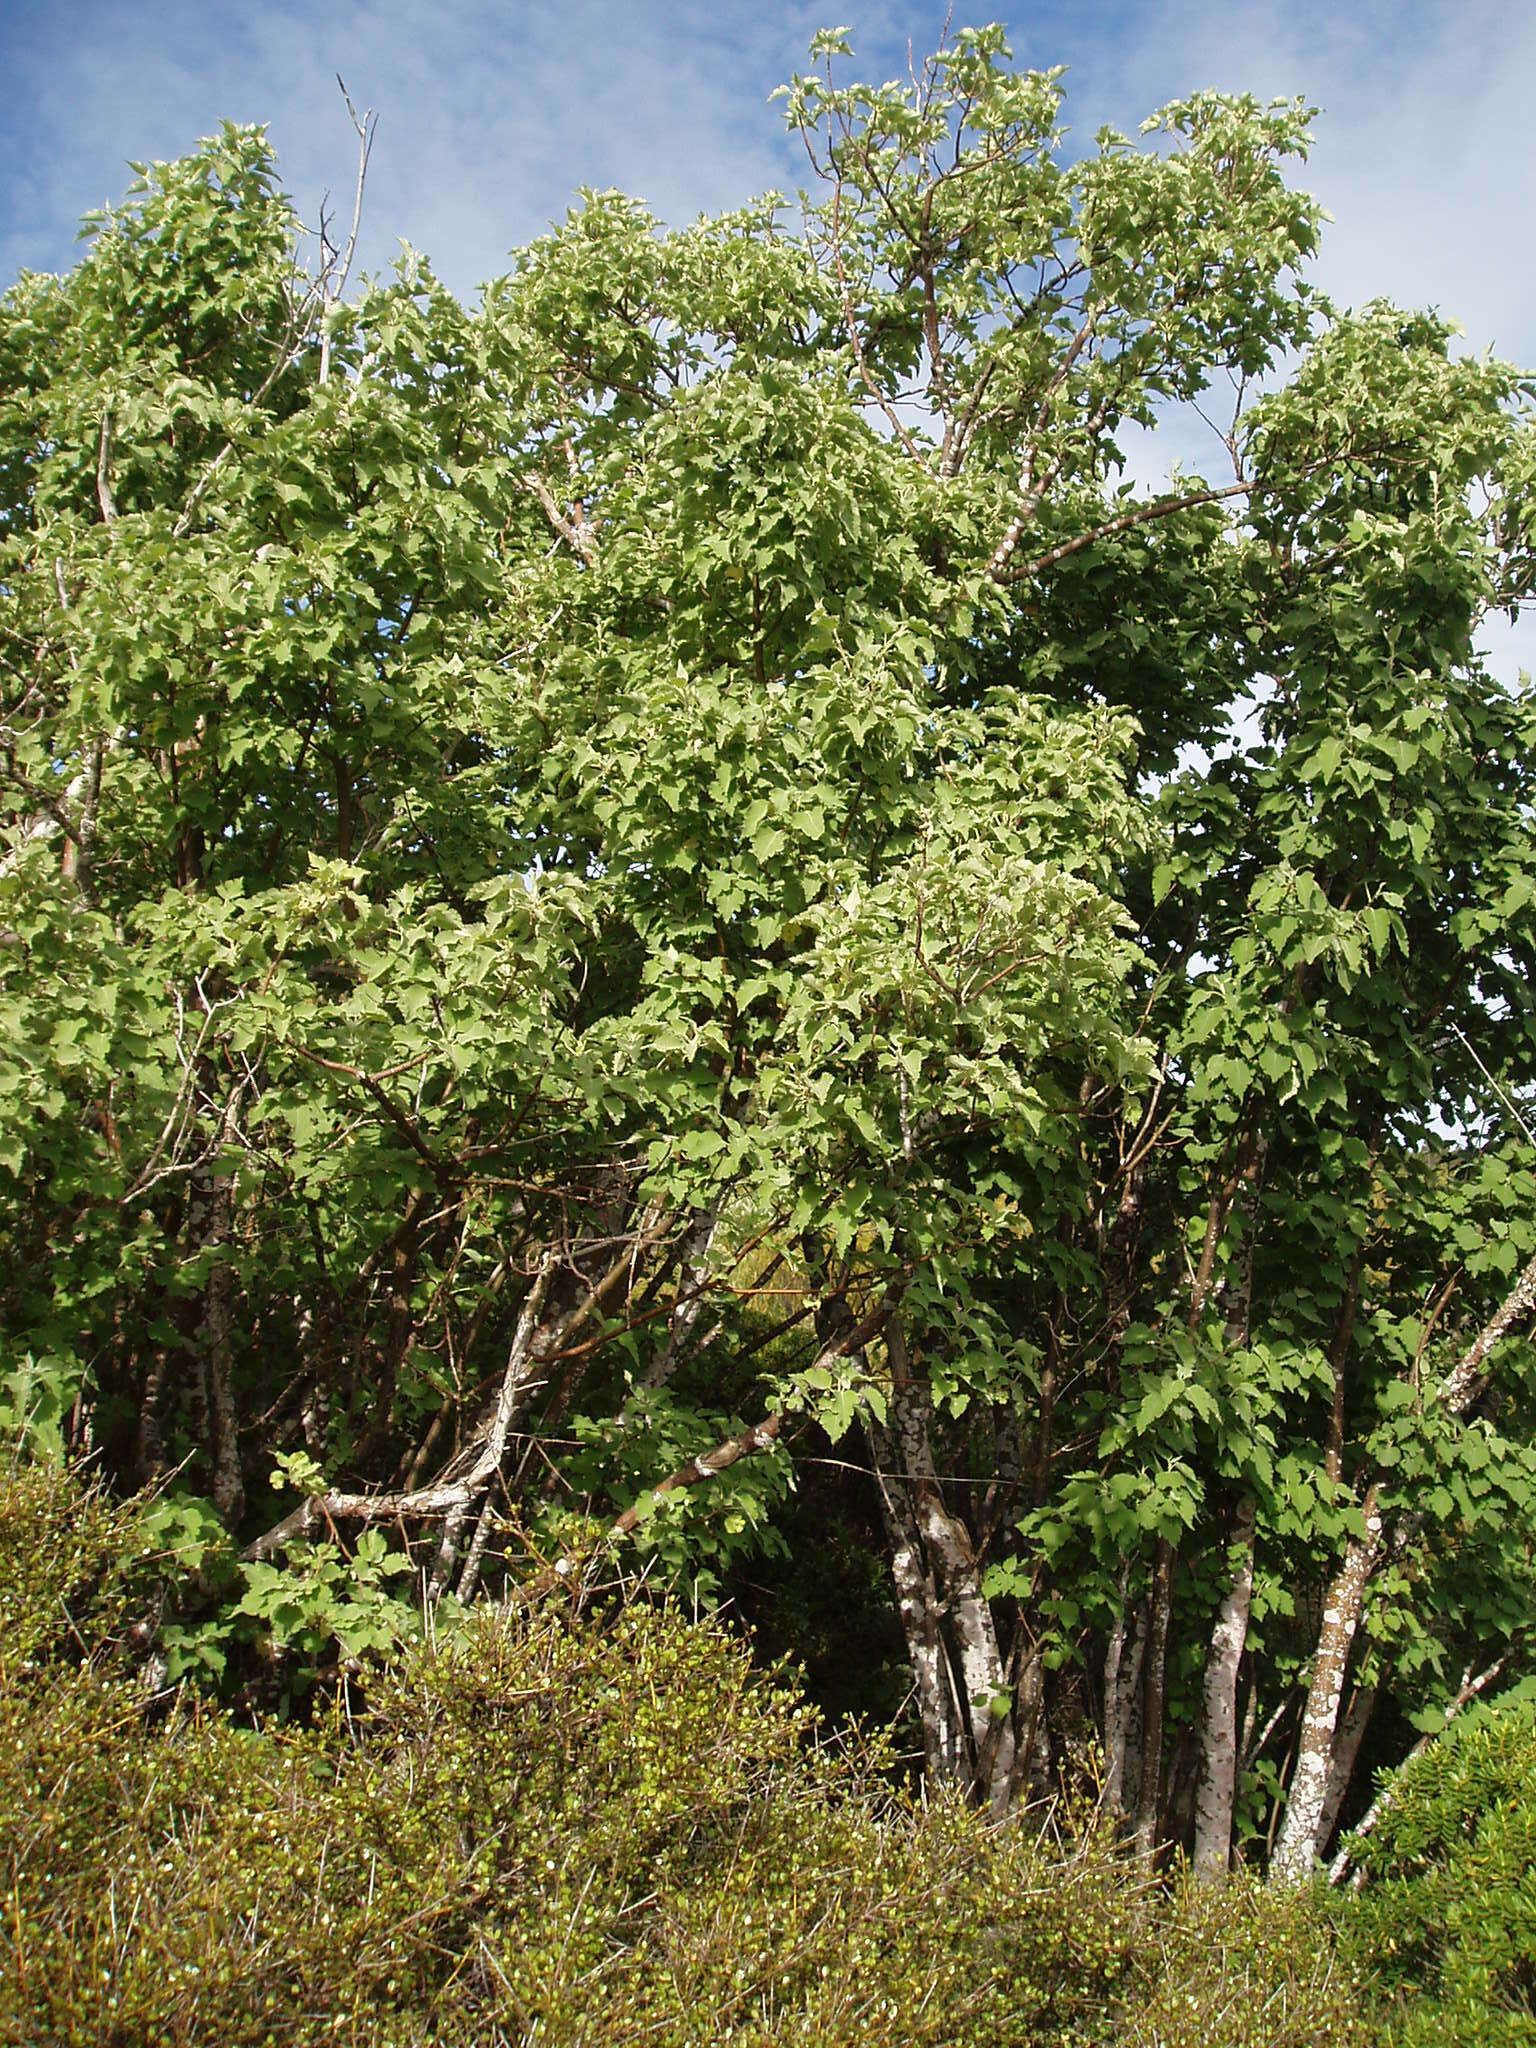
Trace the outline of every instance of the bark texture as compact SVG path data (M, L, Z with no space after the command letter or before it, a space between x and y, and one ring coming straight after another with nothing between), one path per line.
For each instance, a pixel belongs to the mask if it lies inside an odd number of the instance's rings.
M1244 1651L1252 1598L1254 1570L1255 1506L1252 1495L1243 1494L1235 1510L1232 1543L1232 1581L1213 1626L1204 1673L1201 1722L1201 1759L1195 1799L1194 1872L1199 1882L1223 1880L1229 1870L1239 1746L1237 1701L1239 1668Z
M1361 1616L1369 1581L1386 1550L1380 1483L1372 1481L1363 1506L1364 1536L1353 1540L1328 1589L1312 1678L1309 1686L1296 1765L1270 1871L1272 1880L1284 1886L1305 1882L1315 1866L1331 1778L1335 1740L1349 1654ZM1486 1388L1489 1359L1497 1342L1536 1305L1536 1261L1534 1257L1518 1276L1507 1295L1436 1390L1439 1403L1451 1415L1463 1415Z
M1334 1741L1349 1656L1363 1607L1367 1586L1385 1547L1378 1486L1371 1486L1364 1507L1364 1536L1353 1540L1328 1589L1314 1666L1307 1696L1296 1763L1270 1871L1272 1881L1284 1885L1304 1882L1312 1869L1329 1786Z
M1135 1814L1133 1836L1137 1860L1150 1866L1157 1852L1162 1774L1163 1727L1167 1657L1175 1547L1160 1537L1156 1550L1149 1601L1149 1615L1142 1675L1142 1745L1140 1785Z

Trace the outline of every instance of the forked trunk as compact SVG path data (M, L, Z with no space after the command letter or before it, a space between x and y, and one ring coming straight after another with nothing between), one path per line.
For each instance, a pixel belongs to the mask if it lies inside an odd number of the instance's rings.
M872 1425L899 1602L916 1682L930 1772L998 1814L1006 1812L1015 1791L1015 1710L1010 1681L969 1531L946 1507L931 1450L929 1387L911 1368L900 1318L893 1315L885 1330L892 1385L888 1426Z

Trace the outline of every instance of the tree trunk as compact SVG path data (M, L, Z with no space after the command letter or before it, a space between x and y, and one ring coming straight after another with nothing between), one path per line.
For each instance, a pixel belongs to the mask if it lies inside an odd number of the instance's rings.
M1214 1621L1203 1677L1199 1764L1195 1803L1193 1866L1199 1882L1224 1880L1230 1864L1232 1824L1238 1763L1238 1682L1252 1603L1256 1511L1253 1496L1245 1492L1237 1499L1232 1534L1232 1582ZM1233 1280L1225 1294L1225 1342L1229 1351L1246 1350L1251 1341L1254 1264L1260 1217L1260 1196L1268 1149L1263 1133L1256 1133L1244 1171L1240 1205L1244 1236Z
M718 1206L713 1205L697 1213L687 1230L680 1248L677 1293L669 1315L667 1342L644 1375L643 1384L647 1389L660 1389L669 1383L704 1308L710 1271L709 1257L718 1228Z
M944 1505L931 1448L929 1391L925 1380L911 1369L899 1316L892 1314L885 1331L892 1383L888 1426L872 1425L899 1604L916 1679L927 1756L939 1782L950 1782L1001 1816L1013 1797L1017 1746L1009 1677L969 1531Z
M211 1262L199 1309L193 1341L193 1406L201 1410L202 1428L209 1464L211 1497L224 1523L233 1529L243 1515L245 1499L238 1445L237 1418L233 1387L233 1301L227 1248L233 1221L232 1177L222 1169L223 1154L233 1142L244 1091L243 1086L234 1089L220 1118L217 1138L207 1160L192 1172L187 1211L187 1235L192 1256L209 1255Z
M164 1349L157 1346L146 1372L140 1397L136 1451L136 1471L140 1486L152 1485L165 1469L164 1445L159 1412L167 1374L167 1358Z
M1426 1750L1435 1737L1426 1733L1420 1737L1391 1778L1385 1783L1346 1844L1334 1859L1329 1871L1330 1884L1341 1885L1354 1869L1355 1889L1363 1885L1365 1874L1364 1866L1355 1869L1355 1851L1390 1809L1401 1787L1405 1768ZM1475 1678L1468 1672L1456 1696L1446 1707L1444 1719L1446 1727L1501 1674L1510 1659L1508 1651Z
M1363 1739L1370 1720L1376 1696L1375 1685L1356 1685L1337 1729L1330 1765L1328 1783L1314 1848L1316 1856L1325 1855L1338 1826L1339 1815L1345 1800Z
M928 1779L935 1786L962 1783L963 1747L942 1638L938 1590L924 1560L921 1540L909 1489L900 1471L900 1457L891 1434L871 1417L867 1429L880 1494L900 1615L912 1668Z
M390 1254L388 1305L385 1338L378 1355L376 1374L368 1392L373 1412L357 1446L356 1464L366 1470L391 1440L392 1414L400 1367L408 1354L415 1330L411 1299L423 1217L429 1206L426 1192L419 1189L409 1193Z
M1142 1680L1142 1750L1140 1785L1133 1832L1137 1860L1149 1867L1156 1855L1162 1770L1163 1726L1167 1655L1175 1549L1171 1542L1159 1537L1154 1562Z
M1050 1744L1046 1713L1044 1664L1038 1646L1031 1648L1016 1686L1013 1718L1014 1756L1010 1803L1015 1804L1030 1789L1044 1790L1050 1767Z
M1201 1762L1195 1808L1193 1867L1197 1880L1206 1883L1223 1881L1229 1869L1238 1757L1237 1687L1252 1600L1254 1567L1255 1505L1252 1496L1244 1493L1236 1505L1232 1541L1233 1577L1213 1627L1204 1675L1201 1723Z
M1106 1652L1104 1678L1104 1731L1105 1775L1102 1802L1105 1809L1117 1823L1127 1817L1126 1787L1139 1769L1139 1756L1131 1757L1131 1738L1146 1642L1147 1603L1138 1601L1133 1621L1126 1607L1129 1573L1129 1563L1122 1567L1120 1582L1121 1611Z
M1350 1541L1346 1554L1327 1591L1322 1626L1303 1717L1299 1747L1284 1816L1270 1868L1271 1881L1284 1886L1304 1883L1313 1867L1326 1798L1345 1675L1369 1580L1383 1551L1383 1519L1379 1503L1379 1486L1371 1485L1364 1504L1364 1537Z

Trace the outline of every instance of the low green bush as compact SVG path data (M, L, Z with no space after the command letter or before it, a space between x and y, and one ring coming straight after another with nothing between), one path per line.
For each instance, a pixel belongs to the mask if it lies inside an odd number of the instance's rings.
M750 2043L859 2048L1057 2043L1266 2044L1364 2041L1350 1980L1316 1914L1235 1890L1219 1906L1135 1879L1113 1846L1089 1830L1065 1845L1022 1824L998 1834L968 1810L910 1800L880 1746L818 1745L810 1711L787 1684L758 1673L739 1637L641 1602L595 1618L553 1608L520 1618L481 1610L338 1693L307 1724L243 1729L188 1690L152 1696L134 1669L134 1600L142 1594L143 1510L115 1505L45 1465L0 1476L0 2038L15 2044L498 2044Z
M1366 1883L1346 1915L1347 1938L1373 1966L1386 2009L1384 2035L1405 2048L1437 2048L1444 2042L1476 2042L1479 2048L1520 2048L1536 2043L1536 1706L1528 1700L1475 1713L1434 1742L1392 1783L1374 1829L1355 1843Z

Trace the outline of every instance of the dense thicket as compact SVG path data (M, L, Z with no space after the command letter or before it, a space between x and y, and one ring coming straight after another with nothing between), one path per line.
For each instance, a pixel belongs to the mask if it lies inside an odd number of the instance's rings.
M1333 307L1304 282L1319 212L1289 185L1309 111L1201 94L1077 158L1063 148L1058 77L1016 73L993 30L958 35L910 85L844 88L833 35L786 100L817 178L801 223L772 200L670 233L618 194L593 194L466 308L417 259L345 302L334 259L306 278L263 137L237 128L142 176L66 278L23 277L0 305L0 1301L9 1407L38 1440L92 1447L117 1483L159 1482L158 1528L187 1571L148 1626L155 1656L259 1706L495 1590L588 1579L617 1545L706 1604L798 1532L771 1621L874 1641L882 1587L929 1778L1001 1813L1102 1758L1102 1804L1147 1860L1181 1845L1208 1878L1243 1856L1300 1877L1415 1735L1518 1678L1532 1625L1532 1305L1536 703L1487 674L1478 626L1529 593L1535 436L1518 372L1457 353L1438 315ZM1222 473L1146 498L1125 481L1116 434L1184 401L1213 414Z
M1365 2047L1364 1975L1312 1904L1274 1906L1246 1887L1214 1914L1199 1898L1156 1900L1102 1839L1040 1840L1028 1826L1000 1836L958 1804L928 1809L893 1794L882 1754L808 1748L809 1710L752 1671L741 1643L718 1626L634 1605L595 1621L551 1610L529 1623L486 1612L403 1662L314 1728L240 1732L186 1700L148 1705L113 1646L156 1567L154 1531L54 1471L0 1477L0 1567L7 1654L0 1672L0 1870L7 1897L0 2039L30 2048L66 2042L470 2044L750 2043L811 2048L1120 2043Z

